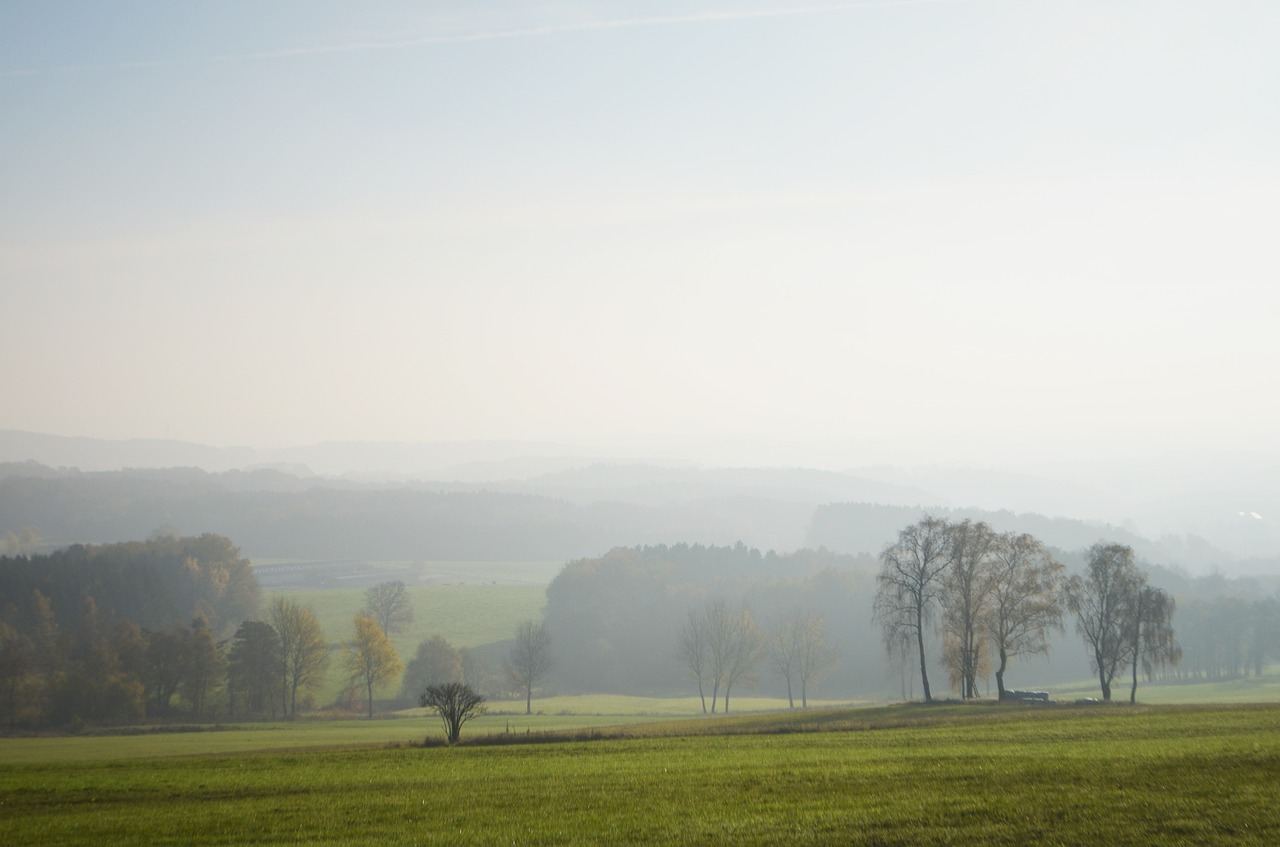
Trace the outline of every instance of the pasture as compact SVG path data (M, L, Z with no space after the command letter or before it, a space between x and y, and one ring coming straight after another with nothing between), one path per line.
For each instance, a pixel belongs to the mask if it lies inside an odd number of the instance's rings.
M648 724L592 732L602 740L418 748L396 743L258 753L184 755L131 759L89 757L15 761L6 756L0 771L0 842L7 844L580 844L603 843L668 844L1082 844L1262 844L1280 841L1280 707L1004 707L989 705L907 706L859 710L820 710ZM58 739L9 739L33 744Z
M546 583L553 568L549 563L453 562L424 563L376 563L384 578L404 580L413 605L414 620L403 632L392 634L392 641L402 662L412 659L419 643L438 633L458 648L479 647L511 639L520 621L540 618L545 604ZM331 646L331 663L325 683L315 694L315 704L322 707L333 702L347 685L340 666L342 644L352 636L354 616L364 607L366 587L323 587L282 586L263 588L263 614L274 597L282 596L313 608ZM399 687L399 682L383 691L381 696L393 696Z

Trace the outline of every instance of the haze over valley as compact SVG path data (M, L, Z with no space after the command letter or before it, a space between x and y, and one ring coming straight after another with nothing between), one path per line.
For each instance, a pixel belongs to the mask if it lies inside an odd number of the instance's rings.
M531 716L534 697L640 697L699 712L750 692L768 709L797 707L789 659L804 645L823 697L841 703L938 695L1006 699L1005 668L1021 683L1111 699L1111 678L1233 697L1271 690L1280 653L1280 333L1278 4L1230 0L860 0L804 5L752 0L542 0L153 3L0 3L0 569L0 669L10 730L246 715L252 719L430 709L435 685L457 685ZM375 620L378 595L420 608L414 623ZM1119 586L1106 621L1088 618L1100 586Z

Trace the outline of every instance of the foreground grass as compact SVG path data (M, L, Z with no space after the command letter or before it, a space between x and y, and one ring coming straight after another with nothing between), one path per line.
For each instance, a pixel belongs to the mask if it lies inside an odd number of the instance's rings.
M97 762L8 764L0 766L0 844L301 844L677 843L1040 844L1260 844L1280 842L1280 707L1039 709L945 706L842 710L655 724L632 728L648 737L529 745L362 749Z

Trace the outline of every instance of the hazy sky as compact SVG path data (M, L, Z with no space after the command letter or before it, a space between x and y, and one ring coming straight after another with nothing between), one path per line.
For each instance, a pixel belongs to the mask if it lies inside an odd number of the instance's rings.
M280 446L327 440L541 439L742 464L972 461L1006 463L1096 449L1109 454L1192 448L1280 450L1280 50L1280 2L983 0L790 4L743 0L664 2L44 2L0 4L0 379L7 392L0 427L99 437L168 437L220 445Z

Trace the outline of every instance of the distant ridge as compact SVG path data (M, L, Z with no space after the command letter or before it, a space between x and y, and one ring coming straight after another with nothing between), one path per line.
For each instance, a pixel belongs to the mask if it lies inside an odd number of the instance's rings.
M211 471L223 471L251 465L258 459L253 448L220 448L177 440L159 439L108 440L85 437L68 437L17 430L0 430L0 462L9 463L32 461L54 468L76 468L83 471L103 471L134 468L198 467Z

